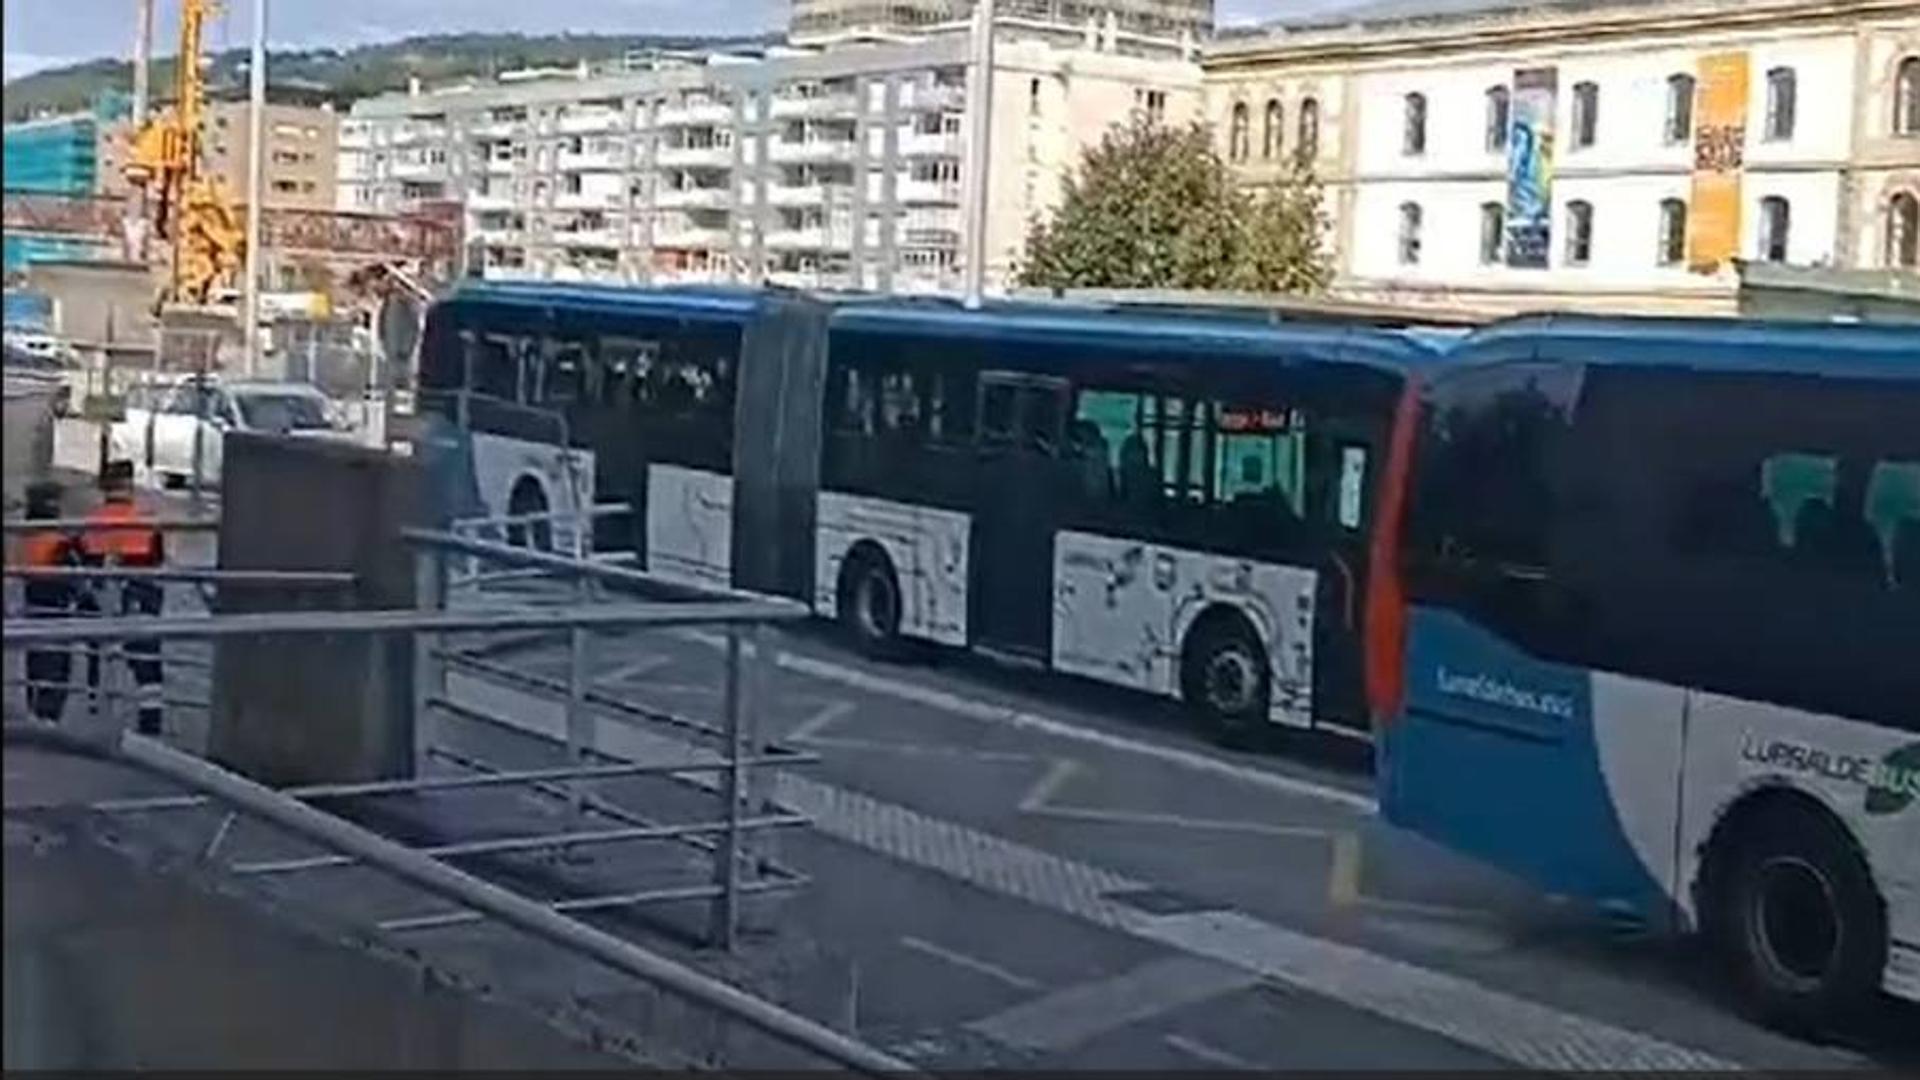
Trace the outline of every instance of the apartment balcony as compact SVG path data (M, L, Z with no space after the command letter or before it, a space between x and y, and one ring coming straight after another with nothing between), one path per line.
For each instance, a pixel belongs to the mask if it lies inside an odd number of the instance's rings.
M770 104L770 113L773 118L823 117L851 117L857 114L859 107L859 97L853 94L832 94L821 96L806 97L798 96L775 97Z
M676 189L661 187L655 192L654 205L664 208L719 208L729 206L732 201L732 190L727 187L699 187Z
M900 88L898 107L904 110L925 111L959 109L964 107L966 99L966 88L962 85L918 85L910 84Z
M732 146L682 147L662 146L656 150L655 164L662 167L686 167L691 166L730 167L734 159L734 150Z
M730 248L731 237L728 229L674 223L656 226L651 245L656 249L665 248L707 250Z
M552 197L551 207L561 210L602 210L622 207L625 202L624 190L605 191L558 192Z
M374 145L373 133L370 127L349 124L341 126L338 141L339 150L344 151L366 149Z
M851 250L853 229L841 227L810 226L799 228L776 227L767 233L766 242L769 249L814 251L823 250Z
M489 157L480 165L480 171L489 175L509 175L515 172L524 164L526 159L522 158L518 159L510 157Z
M614 226L566 231L556 231L553 235L553 241L561 245L572 248L615 249L623 247L625 242L625 229Z
M904 204L943 205L958 205L962 196L962 187L959 181L932 181L907 179L896 181L895 196L897 201Z
M857 143L853 140L824 140L819 139L797 142L775 142L771 145L770 158L773 162L788 163L831 162L850 162L855 154Z
M728 125L733 122L733 106L720 102L668 104L663 106L656 113L654 122L656 127L674 127Z
M556 163L559 171L616 171L625 168L627 157L624 147L575 153L562 151L558 154Z
M812 185L784 186L777 185L767 188L768 203L775 206L814 206L825 205L830 198L829 191L846 190L839 188L830 188L822 183Z
M475 124L469 129L470 135L481 138L514 138L527 133L529 125L525 119L519 120L490 120Z
M600 133L622 130L627 126L624 112L612 109L595 109L568 113L560 117L557 127L561 133L570 134Z
M496 226L476 225L471 231L472 238L484 245L497 246L517 245L523 241L523 230L504 226Z
M912 132L899 136L899 152L906 157L958 157L962 153L963 143L962 137L956 133L926 133Z
M465 200L468 209L476 212L509 210L514 208L515 203L511 193L490 191L472 191L467 194Z
M396 179L418 181L432 181L445 179L448 169L444 162L405 162L395 161L390 163L390 176Z

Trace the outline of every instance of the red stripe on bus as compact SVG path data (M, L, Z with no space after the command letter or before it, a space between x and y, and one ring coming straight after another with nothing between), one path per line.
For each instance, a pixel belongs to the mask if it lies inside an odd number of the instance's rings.
M1406 594L1398 557L1408 495L1415 425L1418 419L1418 386L1411 379L1397 403L1388 449L1380 501L1370 545L1365 635L1366 649L1365 682L1368 702L1375 730L1383 729L1402 707L1405 685L1404 658L1407 619Z

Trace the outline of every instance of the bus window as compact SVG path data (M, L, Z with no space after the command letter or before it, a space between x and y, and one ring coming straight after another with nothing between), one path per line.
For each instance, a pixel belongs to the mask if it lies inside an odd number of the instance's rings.
M1017 433L1017 387L1011 384L989 380L982 382L980 417L980 440L983 445L1007 445L1015 440Z
M519 364L524 338L495 334L467 336L469 352L469 388L473 393L505 401L518 401L520 380Z
M1368 452L1364 445L1346 444L1341 447L1336 516L1338 524L1343 528L1354 530L1360 528Z
M1066 386L1062 380L1012 373L984 373L981 378L981 417L979 441L982 446L1014 446L1047 456L1058 454L1065 432L1065 408Z
M545 343L545 352L531 358L528 386L530 403L551 406L565 406L581 399L583 374L589 365L590 349L586 343L576 340L550 340Z
M1231 506L1245 504L1262 509L1270 520L1276 512L1286 512L1296 519L1305 516L1305 424L1299 411L1279 408L1227 406L1217 411L1214 462L1217 498L1221 504Z
M1886 584L1891 588L1920 593L1920 462L1882 460L1874 466L1866 491L1864 514L1881 543Z
M1816 502L1831 508L1834 497L1836 460L1832 457L1798 452L1774 454L1762 463L1760 473L1761 494L1774 516L1779 544L1786 549L1795 549L1797 540L1796 525L1809 504Z

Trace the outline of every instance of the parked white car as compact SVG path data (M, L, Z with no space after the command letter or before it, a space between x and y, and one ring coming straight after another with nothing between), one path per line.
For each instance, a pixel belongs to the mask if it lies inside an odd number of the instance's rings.
M156 388L153 397L130 393L124 420L112 425L113 456L133 459L137 470L162 486L187 486L193 477L197 440L200 463L199 482L204 489L219 485L224 434L234 430L306 437L351 438L352 434L339 423L331 399L309 384L269 382L225 382L209 381Z

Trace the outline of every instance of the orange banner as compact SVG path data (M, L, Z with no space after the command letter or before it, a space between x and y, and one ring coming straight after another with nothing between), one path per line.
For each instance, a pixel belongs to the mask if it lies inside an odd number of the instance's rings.
M1741 221L1742 173L1747 113L1749 62L1746 52L1709 54L1700 58L1695 112L1694 155L1687 239L1688 267L1696 273L1712 273L1738 253Z

